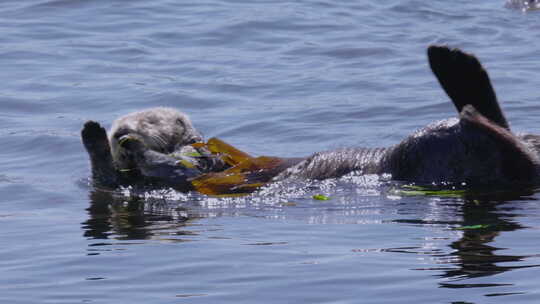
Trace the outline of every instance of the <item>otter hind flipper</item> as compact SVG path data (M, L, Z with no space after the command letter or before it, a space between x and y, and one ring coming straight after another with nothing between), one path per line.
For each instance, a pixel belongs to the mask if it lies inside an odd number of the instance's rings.
M84 126L81 132L82 141L90 157L92 174L94 183L99 186L111 187L115 188L118 184L118 174L114 166L109 143L106 131L100 124L94 121L87 121Z
M474 55L465 53L458 49L450 49L445 46L436 46L432 45L427 50L430 66L437 79L460 113L465 106L470 104L482 115L505 129L509 129L509 126L500 107L494 90L491 84L488 74Z
M504 175L507 180L512 182L531 183L534 179L536 175L536 169L538 166L538 158L530 152L528 148L509 130L502 127L494 123L485 117L480 113L471 105L465 105L460 114L460 124L466 128L478 131L482 134L487 136L495 143L495 147L499 152L501 157L499 164ZM476 144L482 144L482 141L477 141Z

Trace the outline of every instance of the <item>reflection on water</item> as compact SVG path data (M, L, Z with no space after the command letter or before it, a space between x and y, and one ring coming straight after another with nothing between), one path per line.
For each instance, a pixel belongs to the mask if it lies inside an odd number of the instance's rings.
M155 239L174 241L184 241L183 236L193 235L195 233L184 229L199 216L191 214L189 209L181 206L171 207L166 201L162 200L145 201L137 197L131 197L129 198L118 196L115 192L95 190L90 192L90 206L87 210L90 218L82 224L85 231L84 236L89 238L100 239L136 240Z
M466 195L458 206L455 214L461 218L456 221L445 221L397 220L396 222L426 225L446 225L453 226L452 230L462 231L462 235L459 239L447 245L454 251L444 255L442 248L431 248L427 252L418 248L399 248L387 249L388 251L431 255L439 266L426 268L420 268L415 270L442 271L436 277L444 278L444 281L437 283L440 287L453 289L468 288L491 287L514 286L514 282L502 283L489 283L484 280L480 283L469 283L470 279L493 276L513 270L540 266L540 265L523 265L525 261L534 255L510 255L499 252L512 248L502 248L491 245L502 232L510 232L526 228L513 219L521 215L522 209L515 206L511 201L528 200L535 200L528 195L533 195L533 191L521 193L501 193L479 196ZM496 296L522 294L520 292L486 294L486 296Z
M378 196L371 193L368 200L357 206L358 201L338 199L338 192L332 195L336 199L332 204L312 201L311 204L296 199L298 203L279 204L267 209L258 206L247 210L244 203L238 205L224 204L221 211L216 211L215 205L209 208L204 202L213 198L193 196L186 201L174 201L158 196L123 196L118 193L95 190L90 192L90 206L87 210L89 217L83 224L84 236L94 239L109 239L129 241L150 240L179 242L201 240L206 232L198 221L204 218L220 216L251 216L285 220L301 220L311 224L328 225L333 214L338 214L341 219L348 215L356 219L344 223L389 225L395 223L429 228L434 227L433 235L426 238L428 240L453 240L457 234L458 239L440 246L414 247L416 246L373 249L352 249L356 253L378 252L382 254L401 253L432 256L434 266L414 269L438 273L433 276L438 286L451 289L514 286L513 282L502 282L490 283L484 280L480 283L470 283L471 279L489 277L516 269L536 267L540 265L525 265L529 255L514 255L504 254L505 249L493 245L497 237L503 232L515 231L527 228L513 220L520 215L521 210L510 202L523 199L531 200L532 193L499 193L495 195L467 195L463 198L441 199L433 199L434 204L419 205L413 200L403 198L390 205L391 200L385 199L385 189ZM266 241L244 242L248 245L288 245L293 246L302 240L285 238L281 241ZM228 239L225 235L205 236L213 240ZM93 247L107 247L110 243L102 242L89 245ZM442 237L437 231L441 227L446 227L447 235ZM519 292L492 293L491 296L518 294ZM383 214L394 216L393 220L381 220ZM403 215L422 216L418 218L402 219ZM100 249L90 248L91 254L99 254ZM304 218L300 217L298 212L304 212ZM123 245L135 244L124 241ZM276 209L281 210L276 218ZM347 235L342 241L347 242ZM184 198L183 194L177 194Z
M512 219L518 216L521 210L512 206L507 206L506 200L512 199L516 200L523 199L525 195L532 195L532 192L519 195L505 195L505 197L487 198L466 198L461 211L463 218L462 225L473 229L464 229L462 237L458 240L451 243L450 247L456 251L451 254L452 264L458 268L445 270L441 276L452 279L450 283L441 283L441 287L454 288L483 287L511 285L511 283L505 284L471 284L458 282L466 279L490 276L517 269L540 266L540 265L521 265L509 264L513 262L521 262L531 256L502 254L498 252L509 248L500 248L490 245L501 232L508 232L526 228ZM479 230L473 228L479 226Z

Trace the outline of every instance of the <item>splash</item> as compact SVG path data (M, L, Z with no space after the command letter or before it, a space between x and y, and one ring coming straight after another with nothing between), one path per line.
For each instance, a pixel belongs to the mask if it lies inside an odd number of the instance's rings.
M171 188L147 190L129 186L121 188L117 193L124 198L136 198L149 202L187 203L191 205L195 204L206 209L235 208L256 208L292 206L303 202L322 204L313 197L320 195L327 197L331 203L339 203L346 196L353 194L360 197L367 197L380 196L390 181L390 175L363 175L358 172L353 172L337 179L315 180L304 180L290 179L267 184L250 194L241 196L233 195L207 195L196 192L181 193Z

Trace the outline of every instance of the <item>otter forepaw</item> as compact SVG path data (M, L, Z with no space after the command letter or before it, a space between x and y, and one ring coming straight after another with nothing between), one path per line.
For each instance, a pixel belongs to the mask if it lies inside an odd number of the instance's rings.
M117 175L112 160L111 152L106 131L100 124L94 121L87 121L84 126L81 132L82 141L90 157L90 158L94 180L97 184L107 186L115 186L117 182Z
M81 134L82 140L85 147L89 153L98 152L95 150L101 147L106 146L108 149L108 142L106 130L97 122L93 121L87 121L84 125L83 130L82 128Z
M131 153L142 153L148 149L146 146L143 141L136 137L128 134L123 136L118 139L118 143L120 147Z

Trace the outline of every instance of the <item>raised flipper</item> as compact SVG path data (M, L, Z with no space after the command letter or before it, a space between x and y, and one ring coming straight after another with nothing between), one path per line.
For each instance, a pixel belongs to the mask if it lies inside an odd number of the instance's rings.
M482 115L503 128L510 129L507 121L499 106L496 95L493 89L488 75L476 57L465 53L458 49L450 49L445 46L430 46L428 49L428 55L430 66L441 85L460 113L466 105L471 105Z
M82 141L90 157L93 180L95 184L99 186L112 187L118 186L119 178L118 174L113 164L111 151L106 131L99 123L92 121L85 122L85 124L81 132Z
M470 128L478 130L492 139L495 143L500 152L502 159L500 160L501 170L507 180L512 182L527 183L532 183L536 175L536 169L538 166L538 160L517 137L508 130L496 124L489 120L480 113L471 105L465 105L460 114L460 123L466 128Z

